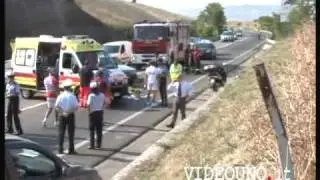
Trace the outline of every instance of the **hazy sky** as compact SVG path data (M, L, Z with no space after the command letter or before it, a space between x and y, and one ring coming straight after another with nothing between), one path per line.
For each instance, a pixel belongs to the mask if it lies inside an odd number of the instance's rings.
M190 9L197 8L204 8L208 3L217 2L221 3L223 6L234 5L246 5L244 4L251 5L281 5L281 0L137 0L138 3L149 5L163 9L165 9L171 11L176 12L180 10ZM130 0L124 0L127 1L132 1Z

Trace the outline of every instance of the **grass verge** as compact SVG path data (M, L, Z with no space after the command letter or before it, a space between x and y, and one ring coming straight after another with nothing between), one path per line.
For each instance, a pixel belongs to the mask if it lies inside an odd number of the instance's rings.
M274 48L260 59L251 59L245 64L246 68L242 75L231 84L225 87L224 91L216 102L211 105L211 110L204 116L205 120L199 125L185 133L182 141L174 148L166 151L165 155L160 158L145 163L129 176L132 179L142 180L175 179L187 179L185 174L184 167L191 166L200 166L220 164L250 164L254 165L263 164L268 170L267 174L277 178L279 172L277 146L275 137L270 120L264 105L252 65L258 61L264 61L270 73L277 98L287 130L291 146L295 170L296 179L314 179L315 175L315 57L315 26L308 24L303 27L304 31L298 32L295 36L277 43Z

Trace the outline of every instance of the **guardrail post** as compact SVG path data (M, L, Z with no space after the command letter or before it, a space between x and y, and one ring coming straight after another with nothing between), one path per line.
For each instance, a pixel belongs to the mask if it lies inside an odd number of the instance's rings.
M271 85L269 76L264 63L259 64L254 66L254 67L262 95L272 123L274 128L277 140L281 165L280 164L281 169L282 179L287 180L295 180L294 173L293 165L290 153L289 146L288 137L286 131L275 96Z

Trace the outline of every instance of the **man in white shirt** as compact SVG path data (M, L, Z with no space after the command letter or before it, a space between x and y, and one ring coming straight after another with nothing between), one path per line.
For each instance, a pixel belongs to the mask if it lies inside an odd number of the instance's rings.
M173 92L175 97L174 96L173 107L173 115L171 123L167 125L167 127L172 128L174 128L179 110L180 110L182 120L186 118L186 114L185 114L187 98L193 95L193 88L191 84L183 79L182 74L180 74L177 81L175 81L169 84L168 88L168 92Z
M44 80L44 84L46 91L46 95L47 105L48 109L42 122L43 127L46 127L46 123L48 118L52 112L54 108L56 99L59 91L59 83L57 79L54 75L54 70L50 68L48 68L48 75ZM58 115L56 111L55 112L55 117L54 126L58 125L57 124Z
M152 93L152 105L156 105L156 94L158 90L158 79L160 74L160 70L156 67L156 64L153 60L152 62L151 60L150 65L148 68L146 68L145 74L146 72L145 83L144 87L147 89L147 98L149 104L150 102L150 96Z
M79 108L79 104L77 99L75 95L73 94L71 89L72 85L73 85L72 80L68 79L63 82L64 91L57 98L55 105L57 112L58 110L59 130L59 135L58 139L59 143L59 154L63 154L63 148L64 138L66 127L67 125L68 127L69 146L69 150L68 154L76 154L74 147L74 143L75 123L75 113L78 108Z
M104 93L102 93L97 82L94 81L90 83L90 86L91 92L88 97L87 103L89 114L89 122L90 140L90 144L88 148L91 149L95 149L95 132L97 135L96 148L100 149L101 147L102 140L103 120L104 107L108 106L109 103L107 98L105 97Z

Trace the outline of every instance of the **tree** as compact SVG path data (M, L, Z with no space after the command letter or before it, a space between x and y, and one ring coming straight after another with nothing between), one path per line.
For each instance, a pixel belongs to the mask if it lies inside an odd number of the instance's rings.
M222 32L224 27L226 23L226 18L224 12L224 8L218 3L211 3L207 5L207 7L202 11L201 11L196 21L196 30L197 34L205 37L212 36L216 36Z

